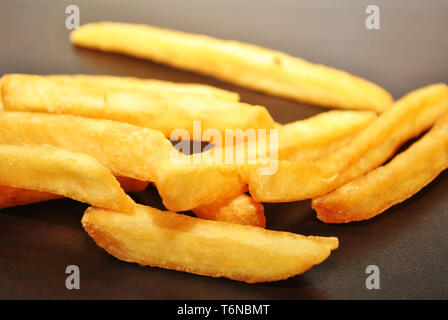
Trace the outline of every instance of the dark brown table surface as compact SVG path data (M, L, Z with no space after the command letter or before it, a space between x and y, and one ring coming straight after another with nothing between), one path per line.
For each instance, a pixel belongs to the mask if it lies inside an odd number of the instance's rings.
M122 262L108 255L91 240L81 227L80 220L86 205L69 200L62 200L2 210L0 214L0 298L7 299L264 299L448 299L448 236L448 171L411 199L368 221L343 225L330 225L319 222L310 207L309 201L283 204L265 204L268 228L310 235L338 236L341 247L327 260L304 274L285 281L251 285L223 279L216 279ZM68 40L69 31L65 29L66 5L79 5L82 23L105 20L143 23L249 42L281 50L306 59L345 70L373 81L385 87L397 98L418 87L435 82L448 82L448 1L251 1L229 0L221 2L201 0L179 1L8 1L0 0L0 74L9 73L78 73L149 77L174 81L206 83L240 93L243 101L266 106L277 121L284 123L308 117L325 109L272 97L199 75L120 55L104 53L72 47ZM364 25L366 15L364 11L368 4L377 4L381 11L381 30L367 30ZM79 266L81 273L81 290L67 290L65 286L65 267L73 264ZM380 268L380 290L367 290L365 286L365 268L372 263ZM154 189L132 195L138 202L161 208L161 202Z

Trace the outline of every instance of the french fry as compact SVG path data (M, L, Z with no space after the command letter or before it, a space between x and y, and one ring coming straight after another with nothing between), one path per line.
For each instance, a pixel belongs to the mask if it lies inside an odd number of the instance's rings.
M92 207L87 209L82 219L83 227L96 243L110 254L121 260L147 266L159 267L214 277L225 277L230 279L252 283L282 280L304 272L327 258L331 251L338 247L338 239L333 237L309 237L285 232L271 231L256 227L200 219L169 212L164 212L148 207L137 205L136 209L131 215Z
M0 112L0 143L9 144L21 143L34 144L46 144L51 145L75 152L81 152L91 155L111 171L114 175L119 176L154 182L167 208L173 211L184 211L193 209L201 205L239 195L245 191L246 186L238 175L238 170L235 166L208 165L204 166L172 163L171 158L171 152L175 152L171 143L161 132L114 121L84 118L70 115L58 115L21 112Z
M70 85L75 86L79 85L97 87L105 89L116 89L133 90L151 92L165 92L173 94L178 94L194 95L213 98L228 101L238 102L240 98L238 93L229 91L215 87L207 85L192 83L177 83L155 79L147 79L131 77L96 75L87 75L77 74L75 75L49 75L43 77Z
M202 219L221 221L246 225L256 226L264 228L266 224L266 218L264 214L264 209L263 205L255 201L249 196L245 194L242 194L222 201L218 201L208 204L202 205L194 209L193 211L196 216Z
M52 193L26 189L7 186L0 186L0 209L17 206L19 206L52 200L63 198L63 196Z
M312 200L312 205L321 221L329 223L344 223L369 219L383 212L392 206L406 200L426 186L444 170L448 168L448 112L445 117L438 121L432 130L403 152L399 154L387 164L372 171L346 184L329 194Z
M164 162L148 164L150 171L154 173L155 177L155 184L164 204L169 210L178 212L181 211L191 210L203 205L239 196L247 190L247 184L241 179L237 165L210 164L178 163L174 163L169 160Z
M273 128L275 125L273 120L265 108L260 106L253 106L248 104L180 93L164 92L156 90L151 91L131 90L107 87L99 87L67 83L35 75L10 74L3 76L2 85L3 106L6 111L27 111L70 114L92 118L106 119L129 123L135 125L160 130L169 138L176 129L186 129L191 138L196 135L193 131L194 121L200 121L201 130L214 129L224 133L226 129L240 128L244 129Z
M263 175L259 173L260 164L247 165L240 168L243 180L248 182L250 193L255 201L266 202L285 202L302 200L322 196L379 166L389 159L402 144L410 139L419 135L432 126L436 120L448 111L448 87L443 84L436 84L413 91L395 103L395 105L383 113L347 145L324 158L313 163L284 161L279 161L276 173L271 175Z
M1 112L0 117L0 143L9 144L25 143L30 144L44 144L51 145L75 152L80 152L88 154L95 158L110 170L116 176L132 178L143 181L153 181L153 175L148 171L147 163L168 159L173 145L158 131L113 121L86 118L68 115L57 115L26 112Z
M377 117L374 112L366 111L329 111L307 119L298 121L284 125L279 125L278 140L278 158L282 160L299 161L313 161L321 158L333 151L345 145L358 133ZM263 206L245 194L241 194L225 200L199 206L192 211L200 218L238 223L264 227L266 218L265 219ZM268 148L270 144L266 144Z
M113 175L95 159L85 154L70 152L62 149L49 146L13 145L0 144L0 185L51 193L67 197L96 206L129 212L134 209L135 203L126 195Z
M270 94L328 107L355 109L366 109L381 112L388 108L393 102L391 95L385 90L377 85L343 71L311 63L302 59L277 51L235 41L220 40L204 35L197 35L144 25L106 22L85 24L70 34L71 42L76 45L109 52L117 52L166 64L179 68L197 72Z
M341 111L335 110L333 111L324 112L310 118L293 122L279 127L278 130L278 156L279 160L299 161L313 161L322 158L330 152L336 149L349 141L370 123L377 118L375 112L365 111Z
M43 192L21 188L17 188L8 186L0 186L0 209L10 207L19 206L41 202L58 199L63 197L59 195L46 192ZM141 191L145 189L149 183L129 178L121 177L116 177L122 188L125 192L130 192Z
M173 211L182 211L194 209L202 205L239 196L245 191L246 183L239 178L237 166L215 165L209 165L173 164L170 159L170 154L173 150L172 144L158 131L106 120L91 119L67 115L57 115L21 112L5 112L0 115L0 143L17 143L48 144L64 148L71 151L87 153L96 158L104 165L112 171L114 175L128 177L144 181L154 181L167 207ZM303 128L315 128L326 123L333 128L328 134L334 136L326 139L331 142L335 137L341 137L337 132L341 125L331 125L330 121L339 120L344 121L349 129L344 132L350 133L371 118L369 113L350 116L351 112L333 111L331 116L318 116L316 121L306 120L309 124ZM304 146L312 145L312 139L307 137L306 143L296 150L304 150ZM248 206L248 211L252 213L252 207ZM322 135L316 135L321 141ZM320 118L327 119L328 121L319 120ZM326 149L327 144L321 146ZM71 134L76 131L76 135Z

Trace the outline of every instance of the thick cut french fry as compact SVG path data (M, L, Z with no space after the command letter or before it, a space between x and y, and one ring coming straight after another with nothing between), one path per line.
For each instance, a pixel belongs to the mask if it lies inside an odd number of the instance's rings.
M147 163L168 159L173 145L158 131L113 121L92 119L68 115L58 115L23 112L1 112L0 117L0 143L9 144L25 143L30 144L44 144L51 145L75 152L80 152L88 154L95 158L110 170L116 176L128 177L144 181L153 181L153 175L148 171Z
M83 227L99 246L118 259L129 262L216 277L223 277L251 283L282 280L304 272L325 260L338 245L338 239L333 237L309 237L285 232L271 231L256 227L200 219L169 212L164 212L148 207L137 205L136 209L131 215L92 207L87 209L82 219Z
M214 129L224 133L226 129L232 129L239 128L244 129L272 128L276 125L265 107L251 105L239 102L227 101L206 97L194 96L182 93L170 93L154 90L150 92L82 85L74 85L36 75L9 74L3 76L2 85L2 92L4 109L11 111L27 111L71 114L81 116L119 121L162 131L169 138L175 130L182 129L186 130L190 137L194 137L194 121L200 121L202 130Z
M154 181L168 209L175 211L191 210L201 205L223 200L241 195L245 188L245 182L239 178L236 166L214 165L206 165L176 164L171 162L170 154L173 149L171 143L158 131L106 120L91 119L67 115L57 115L21 112L5 112L0 115L0 143L17 143L48 144L64 148L71 151L87 153L96 158L116 175L134 178L145 181ZM341 125L331 125L329 121L338 120L346 122L350 130L345 130L346 134L350 133L371 118L368 112L357 115L350 112L334 111L328 116L318 116L318 120L304 120L310 124L303 126L311 129L324 124L319 118L328 119L328 125L333 128L327 135L342 137L337 132ZM304 141L296 151L312 145L312 138L308 137ZM320 140L324 136L315 134ZM252 211L252 207L248 207L248 211ZM325 139L331 142L333 138ZM321 148L327 148L325 143ZM76 131L76 135L71 134Z
M229 101L239 101L239 93L233 92L207 85L192 83L177 83L154 79L147 79L130 77L95 75L86 75L78 74L76 75L53 75L43 76L46 78L59 81L63 83L75 86L79 85L97 87L107 89L117 89L134 90L150 92L165 92L175 94L179 93L189 95L194 95L219 99Z
M432 130L387 164L372 171L367 174L352 181L329 194L312 200L312 205L321 221L329 223L344 223L369 219L383 212L392 206L409 198L428 184L444 170L448 168L448 115L438 121Z
M237 173L237 168L233 166L211 165L205 166L173 163L170 158L173 147L169 140L165 138L161 132L114 121L84 118L70 115L58 115L21 112L0 112L0 143L9 144L21 143L36 144L47 144L73 151L86 153L97 159L115 175L132 178L139 180L155 182L165 204L168 209L174 211L184 211L193 209L201 205L224 199L241 194L246 188Z
M148 164L151 172L155 174L155 183L158 191L163 200L164 205L171 211L180 211L191 210L205 204L209 204L213 202L239 196L247 190L247 185L241 178L238 170L238 166L234 165L210 164L205 165L188 163L174 163L169 160L162 163L152 163Z
M172 66L205 74L250 88L276 95L328 107L355 109L367 109L382 112L392 104L392 97L387 91L373 83L345 72L324 66L311 63L299 58L291 56L281 52L235 41L219 40L208 36L191 34L144 25L106 22L88 24L72 32L70 38L72 42L77 45L110 52L116 52L152 60Z
M250 192L255 201L268 202L282 202L295 201L322 196L330 192L352 180L374 169L387 161L402 144L408 140L417 136L432 126L436 120L448 111L448 87L443 84L436 84L419 89L407 95L401 99L392 107L386 111L355 137L350 143L324 158L314 163L283 161L279 161L277 171L272 175L260 175L259 170L263 165L248 165L240 167L243 180L248 182Z
M46 192L43 192L21 188L17 188L8 186L0 186L0 209L4 208L24 205L47 201L57 199L64 198L59 195ZM121 177L117 177L117 180L120 184L122 188L125 192L129 192L142 191L148 186L148 182L141 181L129 178Z
M377 117L374 112L366 111L329 111L307 119L294 122L283 126L279 124L278 141L278 157L281 160L300 161L311 161L319 159L331 152L345 145L358 133ZM246 195L242 194L226 200L200 206L192 211L200 218L246 224L257 226L265 226L265 219L263 206ZM270 144L267 143L268 150Z
M70 152L62 149L49 146L13 145L0 144L0 185L52 193L100 207L129 212L134 209L135 204L121 188L119 183L112 174L95 159L85 154Z
M52 200L56 199L63 198L63 196L47 192L43 192L21 188L12 187L8 186L0 186L0 209L17 206L19 206Z
M217 201L210 204L202 205L194 209L193 211L196 216L203 219L228 222L261 227L265 228L266 222L263 205L254 201L251 197L245 194L242 194L222 201Z
M321 158L333 150L353 139L353 137L378 117L374 112L366 111L336 111L324 112L310 118L293 122L279 127L278 130L278 160L303 161L313 161Z

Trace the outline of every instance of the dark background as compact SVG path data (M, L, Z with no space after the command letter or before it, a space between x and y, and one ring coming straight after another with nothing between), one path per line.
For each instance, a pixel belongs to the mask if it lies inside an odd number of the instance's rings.
M202 0L178 1L0 1L0 73L79 73L150 77L174 81L206 83L239 92L243 101L266 106L277 121L284 123L308 117L325 109L272 97L206 77L133 58L72 47L68 40L69 31L65 29L66 5L75 4L80 8L81 23L105 20L142 23L253 43L280 50L319 63L342 69L375 82L389 90L395 98L423 85L448 81L448 1L322 1L254 1L228 0L224 2ZM146 268L116 260L94 244L81 227L80 221L85 205L69 200L61 200L0 211L0 299L43 299L355 299L448 299L447 255L448 203L448 171L412 198L369 221L342 225L323 224L316 219L308 201L284 204L265 204L268 228L311 235L338 236L341 246L324 263L297 277L281 282L251 285L224 279L216 279L154 268ZM69 291L65 287L65 267L72 264L79 266L81 273L81 289ZM365 9L370 4L378 5L381 11L381 30L366 30L364 23L366 18ZM381 289L368 291L365 286L365 268L371 264L378 265L381 273ZM161 208L156 190L149 189L133 196L139 202Z

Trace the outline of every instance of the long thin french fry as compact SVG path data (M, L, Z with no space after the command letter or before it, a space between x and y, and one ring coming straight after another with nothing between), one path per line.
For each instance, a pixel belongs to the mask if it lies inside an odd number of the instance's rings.
M12 187L8 186L0 186L0 209L17 206L19 206L41 202L63 198L63 196L51 193ZM145 189L149 183L133 179L121 177L117 177L117 180L124 191L127 192L141 191Z
M385 90L377 85L343 71L312 63L277 51L235 41L220 40L208 36L190 34L146 25L106 22L86 24L71 33L70 38L74 44L104 51L115 52L152 60L172 66L213 76L217 78L271 94L329 107L356 109L367 109L381 112L388 108L393 102L391 95Z
M85 154L70 152L62 149L49 146L15 145L0 144L0 185L52 193L100 207L128 212L134 210L135 204L121 188L119 183L112 174L95 159Z
M278 160L301 161L313 161L322 158L330 152L350 140L373 121L377 118L375 112L365 111L344 111L335 110L324 112L312 117L283 125L278 128Z
M394 106L383 113L347 145L315 163L279 161L277 171L271 175L263 175L259 173L260 164L241 166L243 180L248 182L250 192L255 201L268 202L282 202L295 201L318 197L326 194L354 179L376 168L388 160L403 143L427 130L444 114L448 111L448 87L444 84L436 84L413 91L396 102Z
M445 117L438 121L432 130L402 153L398 154L394 159L384 166L378 168L346 184L329 194L319 198L313 199L312 204L317 213L317 217L322 221L329 223L344 223L369 219L383 212L392 206L409 198L427 185L443 171L448 168L448 112Z
M177 93L189 95L215 98L227 101L239 102L239 93L233 92L207 85L192 83L177 83L155 79L148 79L131 77L96 75L86 75L82 74L70 75L54 75L43 76L49 79L58 81L66 84L75 86L79 85L97 87L105 89L118 89L133 90L149 92L165 92L173 94L177 94Z
M338 239L333 237L309 237L285 232L271 231L256 227L200 219L169 212L164 212L148 207L138 205L134 213L128 214L91 207L85 213L82 219L83 227L99 246L118 259L129 262L216 277L223 277L251 283L281 280L302 273L325 260L338 245Z
M183 93L163 92L159 90L147 91L122 89L104 86L90 86L79 84L77 85L35 75L8 74L3 76L2 85L2 97L5 110L12 111L26 111L70 114L92 118L115 120L162 131L166 137L171 137L177 130L182 129L186 130L191 138L195 137L194 121L200 121L201 131L213 129L224 133L226 129L269 129L275 126L273 119L264 107L251 105L239 102L221 100L213 98Z

